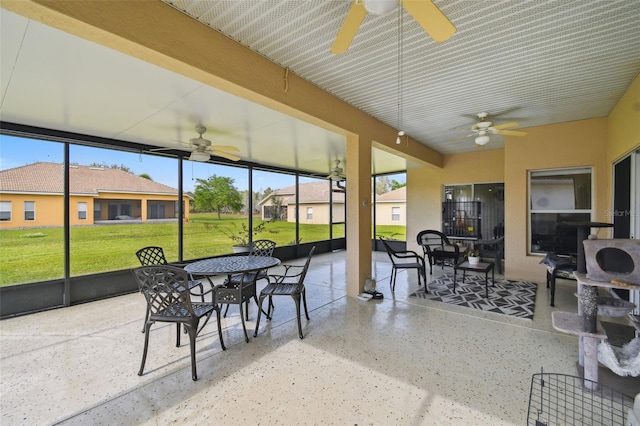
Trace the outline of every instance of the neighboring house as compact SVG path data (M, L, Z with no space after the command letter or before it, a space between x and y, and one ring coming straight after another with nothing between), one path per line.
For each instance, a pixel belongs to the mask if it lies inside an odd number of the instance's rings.
M329 185L325 181L300 184L300 215L299 222L313 224L329 224ZM376 223L380 225L395 225L406 226L406 186L383 194L375 196L375 205ZM295 185L288 187L276 190L271 193L260 202L262 217L263 221L275 218L295 223L295 206L296 200ZM333 213L333 223L343 222L345 217L344 200L344 193L333 191L334 208ZM334 190L339 188L333 186Z
M406 226L406 186L375 196L375 215L377 225L397 225Z
M328 181L320 181L300 184L299 205L300 210L299 223L306 224L320 224L339 223L345 221L345 199L344 192L335 192L340 189L334 185L330 186ZM269 220L274 218L291 222L295 222L296 194L296 185L276 190L269 194L259 203L263 220ZM333 204L332 220L330 222L330 191L332 187L334 191L332 196Z
M139 222L166 220L176 220L178 212L177 196L179 190L118 169L71 165L69 173L70 200L69 198L70 225L86 225L110 223ZM51 226L64 226L64 178L62 164L56 163L37 162L33 164L0 171L0 229ZM185 215L189 210L189 197L183 196Z

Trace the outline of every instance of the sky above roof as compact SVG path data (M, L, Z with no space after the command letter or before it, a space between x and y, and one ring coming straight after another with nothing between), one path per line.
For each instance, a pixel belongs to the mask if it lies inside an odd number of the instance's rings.
M146 173L155 181L171 187L177 187L178 177L178 171L175 159L154 155L90 147L72 144L70 148L70 163L81 165L100 164L126 166L133 173L137 175ZM62 164L64 159L63 143L61 143L22 138L4 135L0 135L0 170L4 170L38 162L52 162ZM208 179L211 175L226 176L232 178L237 189L242 191L248 189L248 169L217 164L186 161L183 167L183 179L184 191L192 192L197 184L197 179ZM295 176L256 170L253 174L253 191L262 191L268 188L275 189L287 187L295 184ZM405 182L405 173L391 176L400 182ZM318 181L314 179L300 177L300 183Z

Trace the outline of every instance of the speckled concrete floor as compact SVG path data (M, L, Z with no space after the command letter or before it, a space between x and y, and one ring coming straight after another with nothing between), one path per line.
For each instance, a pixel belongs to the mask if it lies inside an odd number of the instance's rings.
M144 298L138 293L92 303L0 321L1 425L77 424L82 425L180 424L381 425L512 425L526 423L531 375L541 371L577 375L577 338L553 331L550 321L552 309L576 311L573 285L558 283L555 308L548 307L548 290L540 283L534 321L518 319L407 297L418 287L415 272L399 272L395 294L390 293L388 282L391 267L383 253L374 253L375 275L385 300L367 301L346 297L344 253L315 255L306 282L311 321L303 321L305 339L298 339L292 300L278 300L272 322L262 322L258 337L245 344L237 311L232 307L222 325L227 350L222 352L213 319L197 340L198 382L191 381L188 344L175 348L175 327L156 325L152 331L145 375L137 376L143 343ZM255 326L255 305L248 328Z

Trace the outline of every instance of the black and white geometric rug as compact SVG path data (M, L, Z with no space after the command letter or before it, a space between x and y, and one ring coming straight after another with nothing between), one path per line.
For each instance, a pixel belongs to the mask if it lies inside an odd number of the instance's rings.
M526 319L533 319L537 286L535 283L523 281L515 281L503 279L496 279L495 288L489 278L489 298L485 298L485 282L484 275L467 275L463 284L461 274L457 275L456 292L453 292L453 274L447 274L428 284L429 294L425 293L423 286L409 297L422 298L471 308Z

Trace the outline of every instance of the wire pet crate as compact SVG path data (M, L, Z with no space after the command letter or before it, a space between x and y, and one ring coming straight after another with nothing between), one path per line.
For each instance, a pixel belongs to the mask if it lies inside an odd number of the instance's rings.
M532 375L527 422L527 425L539 426L562 425L585 425L589 426L602 425L615 425L626 426L628 414L634 403L633 397L629 396L598 383L592 382L592 387L596 390L589 390L583 382L591 382L581 377L550 373L540 373Z

